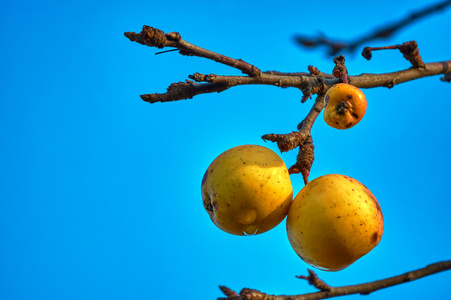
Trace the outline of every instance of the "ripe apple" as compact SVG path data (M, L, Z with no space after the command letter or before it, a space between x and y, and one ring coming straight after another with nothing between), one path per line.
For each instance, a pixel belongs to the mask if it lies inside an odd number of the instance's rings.
M369 252L380 242L383 232L383 216L379 203L369 189L358 181L347 176L335 174L330 174L316 178L303 187L293 201L288 213L287 222L287 233L291 246L300 257L307 263L316 268L329 271L338 271L344 269Z
M330 126L337 129L347 129L354 126L361 121L366 111L367 103L364 93L358 88L349 84L344 83L334 84L326 93L325 98L326 105L324 109L323 116L326 123Z
M203 204L211 219L217 227L226 232L237 235L251 235L263 233L273 228L281 222L285 217L293 197L293 191L287 167L281 158L273 151L265 147L256 145L244 145L229 149L218 156L207 169L202 180L201 188Z

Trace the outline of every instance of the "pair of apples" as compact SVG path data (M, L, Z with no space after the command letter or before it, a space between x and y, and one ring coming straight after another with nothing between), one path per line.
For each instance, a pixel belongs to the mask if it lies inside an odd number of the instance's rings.
M237 235L251 235L263 233L275 227L286 217L287 234L291 246L301 259L312 266L322 270L335 271L342 270L369 252L380 242L383 231L383 216L378 202L370 190L358 181L347 176L335 174L324 175L313 180L303 187L293 201L293 190L288 171L284 162L273 150L257 145L244 145L229 149L218 156L207 169L202 180L201 188L203 204L211 219L217 227L226 232Z

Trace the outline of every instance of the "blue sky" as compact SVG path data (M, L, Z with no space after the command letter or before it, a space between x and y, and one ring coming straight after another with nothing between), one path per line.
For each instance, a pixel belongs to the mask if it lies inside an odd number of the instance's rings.
M195 2L177 1L18 1L1 3L0 16L1 42L0 141L0 299L157 299L167 295L171 299L214 299L221 295L217 285L225 285L238 291L243 287L252 287L273 294L295 294L316 291L294 275L306 275L309 266L299 259L289 245L284 222L270 232L250 237L233 236L216 229L202 206L200 184L204 171L215 157L229 148L244 144L263 145L277 151L276 145L261 141L262 134L291 132L309 111L312 101L302 104L299 90L260 86L237 87L219 94L200 95L190 100L150 105L139 98L140 94L164 92L171 82L183 81L192 73L240 74L236 70L201 58L183 57L174 52L155 56L158 50L129 42L122 34L126 31L139 32L144 24L168 32L177 31L188 41L205 48L248 61L263 70L305 71L310 64L328 73L333 67L332 60L319 51L302 50L293 43L293 34L301 33L314 35L320 31L334 38L353 39L387 21L394 20L430 3L426 1L380 1L372 7L360 1L350 1L338 12L336 2L240 1ZM385 217L385 230L381 243L370 253L345 270L333 273L318 271L319 276L333 286L355 284L399 274L437 261L450 259L451 247L449 129L450 85L432 77L398 85L392 89L380 88L365 90L369 107L364 119L350 130L339 131L329 127L319 118L312 131L317 153L310 178L332 173L344 174L355 178L370 188L379 201ZM451 41L445 37L451 24L451 8L409 27L386 41L375 41L371 45L378 46L417 40L424 62L448 60ZM449 292L443 288L451 279L451 271L378 292L364 299L429 298L445 299ZM357 55L346 55L349 75L395 71L411 67L397 51L376 52L370 62ZM295 194L304 186L300 175L292 175ZM296 151L280 154L288 166L295 161Z

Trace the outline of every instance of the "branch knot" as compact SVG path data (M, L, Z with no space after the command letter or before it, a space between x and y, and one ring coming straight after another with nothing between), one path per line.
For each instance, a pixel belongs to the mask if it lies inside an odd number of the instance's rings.
M328 291L332 290L332 287L327 284L322 280L318 277L316 273L310 269L308 269L308 271L309 275L307 276L299 275L301 276L295 276L298 278L307 280L309 284L322 291Z

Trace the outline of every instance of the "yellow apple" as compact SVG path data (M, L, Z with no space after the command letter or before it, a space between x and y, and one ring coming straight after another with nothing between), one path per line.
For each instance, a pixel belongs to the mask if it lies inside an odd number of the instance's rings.
M324 109L323 116L326 123L330 126L337 129L347 129L352 127L361 121L366 111L367 103L364 93L358 88L349 84L344 83L334 84L326 93L325 98L326 105Z
M242 145L228 150L219 155L211 164L206 171L202 180L201 189L203 204L211 219L216 226L226 232L237 235L251 235L263 233L273 228L281 222L286 216L293 197L293 191L287 167L281 158L273 151L265 147L256 145Z
M303 187L293 201L288 213L287 222L287 232L290 243L295 252L307 263L316 268L329 271L338 271L344 269L369 252L380 242L383 232L384 225L382 212L379 204L375 197L368 188L358 181L350 177L336 174L330 174L316 178Z

